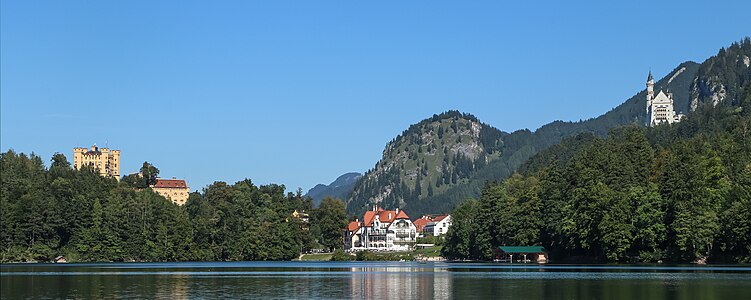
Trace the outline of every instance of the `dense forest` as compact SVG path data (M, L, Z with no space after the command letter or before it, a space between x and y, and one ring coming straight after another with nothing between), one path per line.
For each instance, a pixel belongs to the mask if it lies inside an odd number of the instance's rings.
M505 181L486 183L479 200L467 200L453 211L453 224L447 235L443 254L449 258L492 259L492 247L502 245L543 245L554 259L592 259L615 262L645 262L666 261L689 262L751 262L751 82L744 80L744 87L736 100L719 103L715 108L710 102L702 105L680 123L649 128L633 125L616 128L605 137L580 134L533 157L515 174Z
M646 91L641 91L620 105L599 117L573 122L555 121L545 125L534 131L523 129L508 133L481 122L473 115L456 111L448 111L431 117L414 124L387 144L382 159L355 184L346 205L348 212L358 214L374 203L386 208L401 208L414 214L449 213L462 199L479 197L485 182L502 180L510 176L528 159L540 151L557 144L565 138L575 136L581 133L591 133L597 136L605 136L611 128L631 124L643 124L646 104ZM700 65L693 62L684 62L656 83L655 90L669 90L673 92L675 104L682 113L688 111L691 94L690 88Z
M155 179L159 169L144 162L145 182L134 177L126 177L121 183L114 179L101 177L90 169L74 170L63 154L55 154L48 169L39 156L16 153L12 151L0 154L0 262L47 261L62 254L70 261L178 261L287 260L295 258L306 249L340 247L340 230L346 223L344 204L341 200L324 199L319 209L313 210L311 201L297 193L286 193L283 185L256 186L248 179L232 185L217 181L200 192L193 192L185 206L179 206L150 190L147 181ZM309 224L290 216L295 210L310 212Z

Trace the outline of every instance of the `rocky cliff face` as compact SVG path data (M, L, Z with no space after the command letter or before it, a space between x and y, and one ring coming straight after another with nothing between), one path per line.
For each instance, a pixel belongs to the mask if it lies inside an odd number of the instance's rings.
M745 84L751 80L751 40L746 38L738 43L734 43L726 49L722 48L717 55L706 60L699 69L691 85L690 89L691 101L690 105L691 111L696 110L700 105L705 104L715 106L726 102L730 105L738 105L740 92Z
M357 212L376 203L384 207L405 207L408 203L434 196L466 180L477 170L482 168L489 162L499 157L497 150L501 144L500 137L505 134L498 130L482 123L473 116L455 111L450 111L422 121L414 125L386 145L382 159L372 169L365 173L362 179L356 186L348 202L348 209L352 212Z

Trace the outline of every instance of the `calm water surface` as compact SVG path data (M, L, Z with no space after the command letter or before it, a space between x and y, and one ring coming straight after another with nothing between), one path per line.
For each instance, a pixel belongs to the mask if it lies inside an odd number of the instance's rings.
M157 298L180 299L212 298L273 299L346 299L350 298L385 299L447 299L451 298L510 299L751 299L751 266L701 266L545 265L458 263L368 262L225 262L219 263L113 263L91 264L24 264L0 266L0 299L87 298L107 299L116 298Z

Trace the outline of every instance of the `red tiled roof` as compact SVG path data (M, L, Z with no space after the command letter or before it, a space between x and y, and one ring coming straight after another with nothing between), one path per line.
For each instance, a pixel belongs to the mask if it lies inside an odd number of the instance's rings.
M422 232L424 228L427 224L429 221L426 216L423 217L418 219L413 222L418 232Z
M402 210L400 210L396 216L396 219L409 219L409 216Z
M172 179L157 179L157 180L156 184L152 187L159 188L187 188L187 185L185 180Z
M373 210L366 211L363 218L363 225L367 227L372 226L372 223L376 215L378 216L380 222L386 223L390 223L397 219L409 219L409 216L403 211L398 211L398 214L396 210L385 210L379 207L378 207Z
M355 231L360 228L360 222L353 221L348 224L348 231L353 232L351 231Z
M380 222L387 223L392 223L395 218L397 214L396 215L396 211L392 211L380 210L379 213L379 218Z
M371 226L372 224L372 222L376 214L376 212L374 211L366 211L363 218L365 227L366 226Z
M439 222L449 216L447 215L440 215L433 218L434 223L435 222Z

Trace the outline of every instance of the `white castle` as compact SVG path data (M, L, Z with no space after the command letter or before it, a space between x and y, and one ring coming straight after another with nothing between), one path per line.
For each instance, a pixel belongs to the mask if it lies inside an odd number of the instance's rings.
M650 70L646 84L647 86L647 103L646 107L647 113L647 125L651 127L665 123L671 124L679 122L684 115L675 112L673 101L673 96L671 92L664 93L661 89L656 97L654 94L654 80Z

